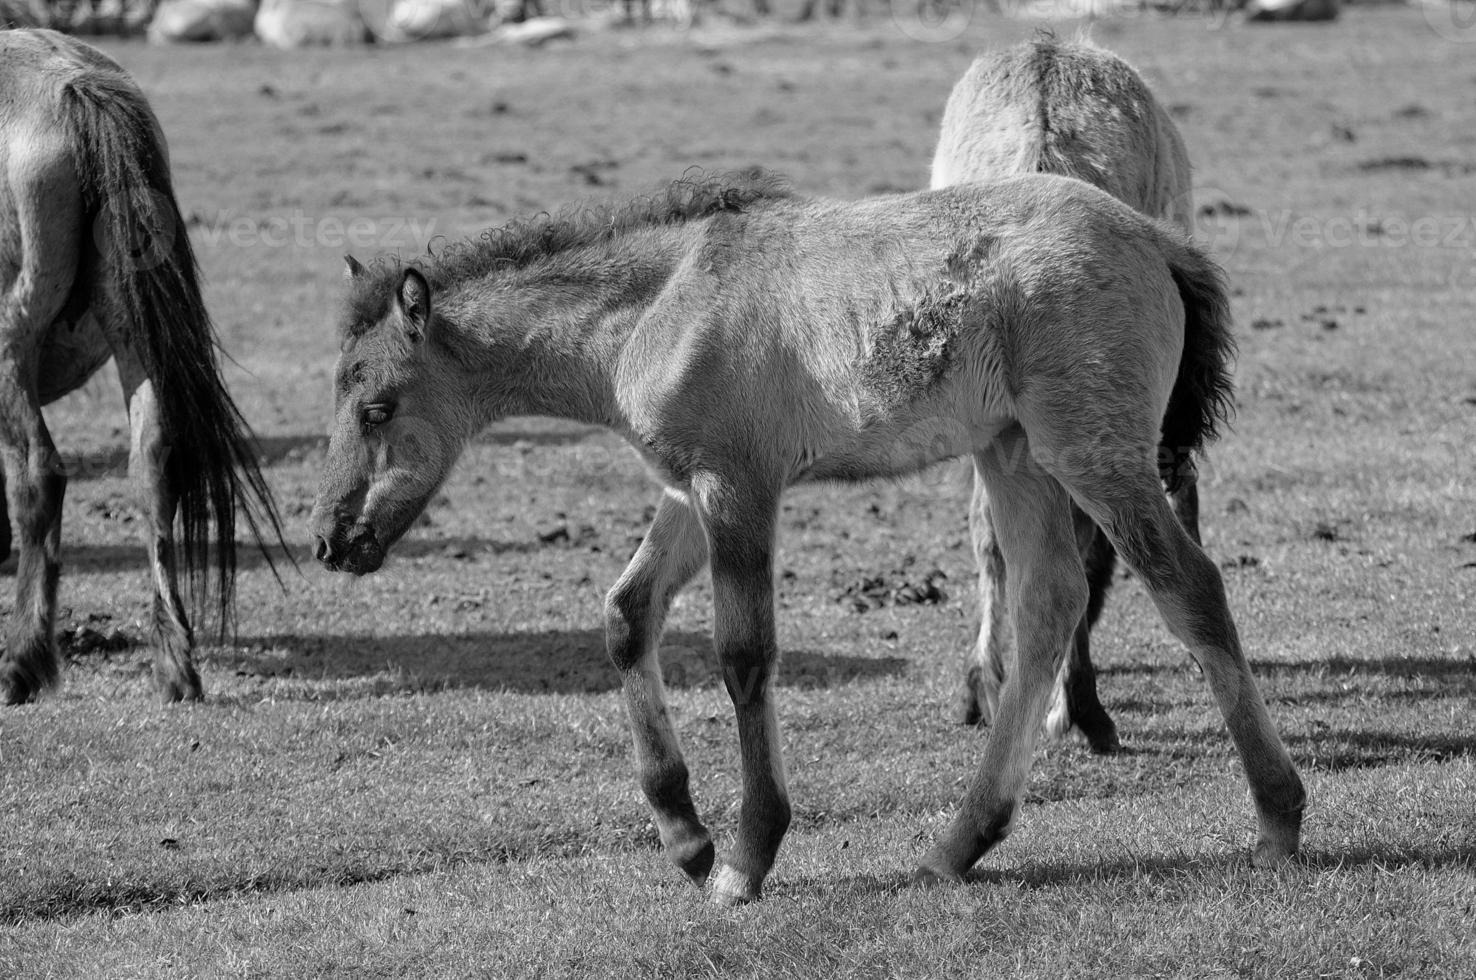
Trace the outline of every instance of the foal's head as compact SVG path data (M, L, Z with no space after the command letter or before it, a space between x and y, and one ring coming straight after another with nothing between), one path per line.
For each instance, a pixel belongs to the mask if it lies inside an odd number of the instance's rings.
M389 548L411 525L448 474L472 429L470 399L453 355L438 332L446 326L433 309L431 285L422 273L413 267L368 270L349 257L350 290L341 351L335 370L335 422L312 516L315 556L331 570L365 574L379 569Z

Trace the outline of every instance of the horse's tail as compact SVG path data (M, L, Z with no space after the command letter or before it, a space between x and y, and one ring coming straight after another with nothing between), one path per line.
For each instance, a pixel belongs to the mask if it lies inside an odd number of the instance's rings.
M1234 411L1234 394L1231 367L1236 349L1233 333L1228 292L1223 271L1206 253L1178 234L1168 259L1170 271L1185 310L1184 343L1179 365L1161 428L1160 471L1170 491L1176 489L1180 478L1192 464L1192 457L1217 436L1220 422L1228 422Z
M237 564L236 519L238 507L274 574L277 570L267 549L267 536L283 543L279 513L259 466L254 437L221 379L214 329L201 295L197 262L172 187L161 131L144 97L122 71L89 70L76 73L63 88L63 114L68 126L94 242L102 258L99 269L124 307L118 328L153 386L166 446L165 480L178 499L180 546L190 603L197 617L216 600L222 636L231 625ZM210 574L213 549L216 575Z

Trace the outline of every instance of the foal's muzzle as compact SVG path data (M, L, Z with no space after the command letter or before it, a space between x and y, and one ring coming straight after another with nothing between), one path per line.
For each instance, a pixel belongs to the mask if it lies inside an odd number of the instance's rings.
M381 567L386 554L372 527L359 524L351 527L346 535L340 533L340 528L335 528L326 535L319 533L314 536L314 557L331 571L342 571L357 575L372 573Z

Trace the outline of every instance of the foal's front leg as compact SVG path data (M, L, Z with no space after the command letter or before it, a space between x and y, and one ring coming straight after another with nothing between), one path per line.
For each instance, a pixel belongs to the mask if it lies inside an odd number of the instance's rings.
M693 493L708 535L714 594L714 639L726 689L735 707L743 785L739 825L733 851L713 881L714 899L721 904L740 904L758 899L791 817L774 701L770 689L777 660L772 573L772 562L778 493L752 487L739 487L717 478L694 479Z
M699 821L688 787L688 771L667 711L659 653L660 638L672 599L704 566L708 549L698 517L684 500L667 491L643 541L606 601L607 651L622 676L622 688L633 739L639 782L652 808L662 845L673 862L699 886L706 881L714 861L714 850L709 833Z

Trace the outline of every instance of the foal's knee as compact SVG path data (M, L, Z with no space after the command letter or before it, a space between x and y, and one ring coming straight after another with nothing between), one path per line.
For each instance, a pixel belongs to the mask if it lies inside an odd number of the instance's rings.
M606 596L604 618L608 653L617 669L624 671L634 667L643 653L641 641L649 614L649 596L622 580Z

